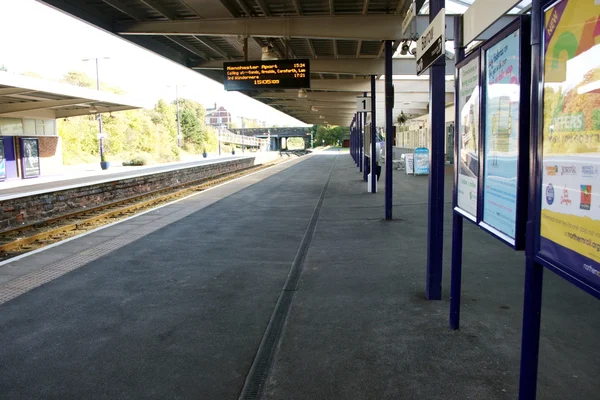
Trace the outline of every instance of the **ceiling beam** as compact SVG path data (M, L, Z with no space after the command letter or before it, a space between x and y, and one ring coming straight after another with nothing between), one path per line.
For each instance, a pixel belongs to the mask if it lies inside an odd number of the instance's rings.
M256 2L259 7L264 15L268 17L269 16L271 16L271 14L270 10L264 0L256 0Z
M331 79L311 81L311 90L328 90L336 92L357 93L366 92L370 93L370 83L368 80L360 79L339 80ZM417 101L429 101L429 80L394 80L393 84L395 96L408 96ZM288 98L300 101L305 99L298 98L296 89L283 92L271 93L273 97ZM446 81L446 102L453 101L454 84L453 81ZM384 80L376 80L376 92L380 101L385 98L381 96L385 91L385 84ZM369 86L365 86L365 80Z
M205 53L201 51L196 49L178 37L176 37L164 36L168 39L177 44L184 49L199 57L203 58L208 60L209 58Z
M87 103L92 102L88 99L78 98L71 98L73 99L57 100L51 100L31 102L17 103L4 104L0 105L0 115L3 114L18 112L46 109L56 107Z
M80 108L76 109L56 109L55 118L64 118L76 116L87 115L91 114L88 109ZM111 107L97 107L97 113L104 113L122 111L134 109L134 107L128 106L115 106Z
M384 75L385 71L384 59L376 59L332 58L327 59L323 58L319 58L310 60L310 72L315 73L325 73L359 75ZM397 58L392 61L393 74L397 75L416 75L416 60L413 58ZM191 68L200 70L203 69L223 69L222 61L214 61L210 62L201 62L191 66ZM454 75L454 64L450 62L446 64L446 75ZM236 59L233 61L244 61L241 59ZM428 71L423 74L427 75Z
M236 0L237 3L247 15L249 17L251 17L253 15L252 11L247 4L246 4L244 0Z
M367 14L370 2L369 0L364 0L362 14L365 15Z
M0 88L0 96L5 95L10 95L23 94L35 92L34 90L18 88L13 88L7 87L9 88Z
M300 5L299 0L292 0L292 3L297 14L300 15L302 14L302 10Z
M122 13L127 15L133 19L137 21L141 21L145 19L145 15L140 13L136 10L118 0L101 0L105 3L109 5Z
M161 14L166 18L170 20L174 20L177 19L177 15L172 10L167 7L165 7L163 3L159 1L155 0L139 0L139 1L157 12Z
M116 22L114 32L123 35L191 35L224 36L281 37L362 40L396 40L411 39L412 33L403 34L401 25L403 17L396 14L369 14L365 15L303 16L252 18L236 18L168 21L127 22ZM489 38L514 20L517 16L503 16L485 32L478 36L477 40L485 40ZM423 32L429 24L429 18L425 15L419 15L416 19L416 32ZM446 40L454 40L454 19L450 15L446 20Z
M337 92L307 92L307 99L311 100L317 100L336 101L338 100L355 101L356 95L352 94ZM288 99L298 99L297 95L297 91L292 91L290 92L266 92L257 94L252 96L253 98L258 99L270 98L281 99L287 98Z
M215 52L225 59L229 59L230 57L226 52L213 43L211 39L207 37L204 37L200 38L196 36L193 36L194 39L203 45L209 48L211 51Z
M394 14L368 14L366 15L303 16L254 18L240 18L164 21L132 22L116 23L116 32L123 35L199 35L230 36L279 37L366 40L404 39L402 32L402 17ZM427 18L417 18L417 27L421 25L421 31L425 30L429 23ZM453 18L447 18L447 35L452 35L453 29Z

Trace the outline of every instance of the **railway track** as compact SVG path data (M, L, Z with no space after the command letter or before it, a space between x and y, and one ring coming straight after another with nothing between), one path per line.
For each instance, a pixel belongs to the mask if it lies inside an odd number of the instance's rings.
M0 261L4 261L80 234L148 210L211 187L269 167L278 163L278 161L259 165L233 172L221 174L211 177L179 185L172 186L113 202L52 218L46 220L0 232Z

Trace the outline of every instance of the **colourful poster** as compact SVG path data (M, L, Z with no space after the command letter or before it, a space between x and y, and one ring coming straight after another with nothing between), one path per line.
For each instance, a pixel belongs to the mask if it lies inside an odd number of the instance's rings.
M520 68L520 44L519 29L486 50L484 55L485 69L485 113L484 142L483 209L482 222L505 235L511 240L515 238L516 223L518 158L519 146Z
M414 167L414 175L429 175L429 150L426 148L416 148L414 151L414 159L413 163Z
M540 234L540 253L560 263L585 282L596 287L600 285L600 174L600 45L596 44L600 35L600 5L593 2L580 2L563 0L545 12L544 62L545 73L543 111L543 159Z
M457 124L459 169L457 185L457 207L469 214L475 219L477 215L477 193L479 170L478 154L479 148L478 144L479 138L479 57L476 57L459 69L459 92L458 96L459 118Z

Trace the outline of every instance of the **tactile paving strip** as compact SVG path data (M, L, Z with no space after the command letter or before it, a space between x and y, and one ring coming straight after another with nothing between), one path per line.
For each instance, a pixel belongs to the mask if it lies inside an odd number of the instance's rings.
M0 304L7 302L31 290L85 265L111 252L116 250L187 216L196 212L200 209L204 208L204 205L196 205L171 214L157 220L148 223L138 229L132 230L115 238L60 261L46 266L30 273L10 281L0 286Z

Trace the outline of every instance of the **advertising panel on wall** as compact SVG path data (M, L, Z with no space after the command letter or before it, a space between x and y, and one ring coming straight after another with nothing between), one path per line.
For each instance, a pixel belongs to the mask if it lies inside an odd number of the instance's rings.
M598 33L595 27L600 19L600 6L593 2L577 2L573 0L561 0L544 12L544 42L543 121L543 152L541 170L542 174L539 253L543 260L549 260L570 276L600 291L600 101L600 45L595 43Z
M483 130L484 156L482 183L483 187L482 210L482 227L493 230L495 234L514 246L516 233L518 166L519 159L520 83L520 32L518 28L499 41L482 50L485 73L483 82L484 100Z
M477 191L479 171L479 100L480 86L479 82L480 70L479 57L478 53L461 63L458 72L459 80L458 85L459 89L458 98L459 115L460 117L456 123L458 148L458 171L456 209L469 219L475 221L477 217Z
M21 141L22 165L23 175L24 178L36 177L40 175L39 150L39 144L38 139L34 138L22 138Z
M0 138L0 180L5 180L6 178L6 163L4 153L4 144L2 138Z

